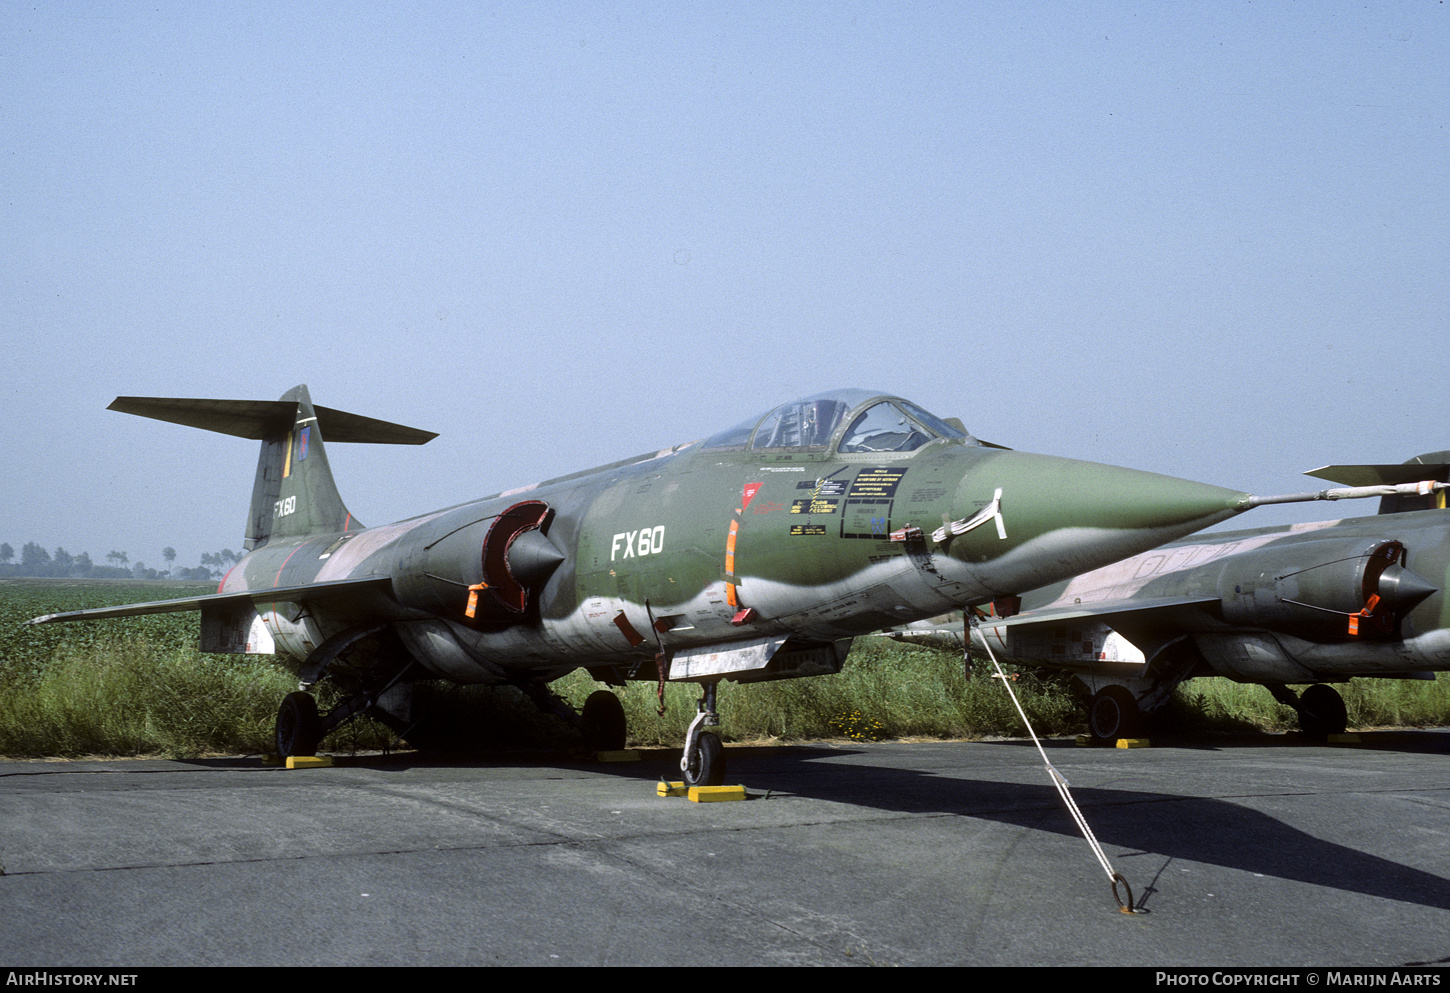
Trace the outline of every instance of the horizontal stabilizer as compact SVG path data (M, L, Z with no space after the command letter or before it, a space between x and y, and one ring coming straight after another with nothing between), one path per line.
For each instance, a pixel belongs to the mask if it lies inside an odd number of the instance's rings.
M230 606L323 600L342 594L349 594L367 588L388 592L391 588L390 576L361 578L290 587L268 588L246 591L80 610L39 616L26 622L26 626L50 623L97 620L164 613L193 611L212 606Z
M262 440L270 434L285 433L291 429L297 414L297 404L292 401L231 400L190 398L118 397L107 409L254 440ZM313 404L319 430L328 442L422 445L436 437L435 433Z
M1329 465L1304 474L1349 486L1397 485L1427 480L1446 482L1450 471L1450 464L1416 463L1400 464Z

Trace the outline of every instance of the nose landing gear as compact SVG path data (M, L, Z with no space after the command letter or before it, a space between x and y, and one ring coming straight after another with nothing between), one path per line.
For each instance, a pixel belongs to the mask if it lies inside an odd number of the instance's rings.
M723 786L725 773L725 758L721 739L714 732L700 730L704 727L720 725L716 706L717 682L702 683L702 696L697 706L698 713L688 729L681 762L681 770L685 783L690 786Z

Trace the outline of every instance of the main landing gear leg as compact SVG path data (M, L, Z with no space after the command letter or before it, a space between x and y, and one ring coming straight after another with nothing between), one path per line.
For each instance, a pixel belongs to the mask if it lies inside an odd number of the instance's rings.
M314 755L321 740L329 733L354 716L372 709L386 692L406 676L412 668L411 661L389 676L375 681L361 690L350 695L325 715L320 715L315 698L309 693L300 690L285 697L278 713L275 726L275 745L278 755L284 760L289 757Z
M280 758L314 755L321 740L330 732L355 714L370 707L383 692L394 684L409 669L406 665L395 675L345 701L325 716L320 715L315 698L307 690L325 678L333 662L347 654L359 643L380 633L387 625L379 623L348 628L327 639L310 654L299 672L300 690L285 697L277 714L274 732L274 744Z
M1133 694L1126 687L1111 683L1094 694L1089 706L1088 721L1091 738L1095 744L1110 745L1120 738L1131 737L1137 734L1142 721L1141 711Z
M681 762L681 768L685 784L692 786L718 786L724 784L725 760L722 743L718 735L713 732L700 730L707 726L718 726L720 722L716 706L717 682L702 683L702 696L697 706L698 713L688 729Z
M525 680L515 684L535 705L542 713L551 714L580 732L584 739L586 749L593 752L623 750L627 739L627 722L623 707L615 693L607 690L596 691L587 698L581 712L576 712L570 704L558 696L542 680Z
M325 735L315 700L309 693L298 691L286 696L278 712L274 733L276 751L282 759L294 756L314 756L321 740Z
M1324 741L1330 734L1343 734L1347 726L1347 711L1342 696L1332 687L1322 683L1309 686L1303 693L1297 696L1286 686L1281 684L1269 685L1268 689L1277 701L1295 709L1301 729L1305 736L1315 741Z

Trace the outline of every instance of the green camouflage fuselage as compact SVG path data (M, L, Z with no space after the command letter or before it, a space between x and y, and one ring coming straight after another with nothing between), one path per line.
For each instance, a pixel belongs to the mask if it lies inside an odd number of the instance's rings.
M529 674L551 678L581 666L612 675L652 675L654 655L764 642L812 647L1033 588L1107 564L1234 515L1245 507L1243 493L1142 472L985 446L966 435L930 438L908 451L843 451L847 426L885 398L864 394L825 445L769 448L701 441L377 528L361 528L338 506L296 528L290 520L317 502L317 485L300 467L328 474L320 436L313 434L303 462L290 432L283 476L268 493L273 519L259 527L262 541L221 583L219 595L250 598L276 650L304 659L328 638L360 625L386 622L411 656L438 675L460 682L498 682ZM249 648L214 646L214 650L270 650L253 624ZM305 393L298 397L298 426L311 417ZM268 589L288 590L284 599L268 603ZM323 583L311 597L296 590Z

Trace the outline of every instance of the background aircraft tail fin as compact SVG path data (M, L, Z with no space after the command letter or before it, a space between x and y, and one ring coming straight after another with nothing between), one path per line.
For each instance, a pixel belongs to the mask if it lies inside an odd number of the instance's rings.
M276 538L353 530L363 527L347 510L333 480L323 442L324 432L330 441L405 444L424 444L437 434L312 404L306 385L298 385L276 401L251 401L174 398L118 397L107 409L139 415L260 441L261 446L244 542L249 550Z
M1450 482L1450 451L1437 451L1416 456L1400 464L1333 465L1310 471L1304 474L1351 486L1388 485L1425 481ZM1398 495L1382 497L1378 513L1387 514L1446 508L1446 492L1442 490L1435 493L1420 495Z

